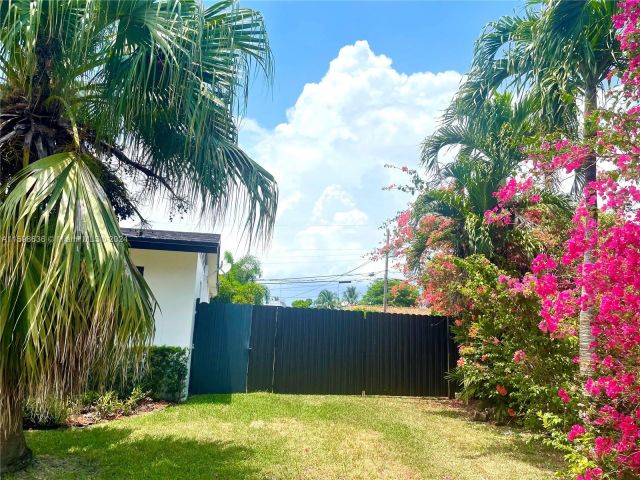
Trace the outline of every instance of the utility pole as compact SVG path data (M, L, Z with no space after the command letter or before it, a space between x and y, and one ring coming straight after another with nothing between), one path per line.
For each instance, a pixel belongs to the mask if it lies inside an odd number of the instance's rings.
M384 284L383 297L383 312L385 313L387 312L388 298L388 271L389 251L390 247L389 245L390 239L390 235L388 227L386 233L385 256Z

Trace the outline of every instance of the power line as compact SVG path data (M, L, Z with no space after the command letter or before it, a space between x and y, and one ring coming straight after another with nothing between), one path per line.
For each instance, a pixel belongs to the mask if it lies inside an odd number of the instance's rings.
M337 260L338 259L316 260L309 260L301 259L298 261L281 261L265 262L261 262L261 265L323 265L334 265L342 263L348 261L347 259Z
M343 278L347 276L355 276L370 275L362 273L351 275L357 270L371 263L371 260L367 260L362 264L348 271L341 274L325 275L321 275L301 277L273 278L275 279L262 279L258 282L266 284L277 282L294 283L305 283L305 281L310 280L318 281L323 280L330 280L335 281L340 278ZM298 280L302 282L293 282Z
M356 281L369 279L377 274L382 273L382 271L378 271L376 272L365 273L359 274L355 274L333 278L321 277L312 277L300 279L284 279L258 280L258 283L271 284L298 284L319 282L326 283L332 283L343 280L351 280Z
M299 277L290 277L270 279L262 279L261 281L288 280L300 280L309 279L328 278L341 277L346 276L365 266L371 262L371 260L367 260L367 261L360 265L346 272L341 274L325 275L303 276Z
M354 225L352 224L306 224L302 223L300 224L277 224L275 228L296 228L319 227L323 227L327 228L336 227L363 228L379 228L379 225L365 224Z
M267 254L261 255L257 257L261 260L267 260L275 258L303 258L320 257L318 258L327 257L354 257L359 256L370 255L372 251L359 251L352 253L329 253L307 254Z
M339 282L339 280L307 280L291 282L270 282L258 281L258 283L265 285L286 285L295 284L299 285L308 284L331 284ZM354 278L353 281L363 280L362 281L366 280L366 278Z
M332 248L326 249L320 248L296 249L293 251L304 252L315 252L336 251L340 252L347 251L368 251L368 249L360 247L361 248ZM264 254L267 255L269 254Z

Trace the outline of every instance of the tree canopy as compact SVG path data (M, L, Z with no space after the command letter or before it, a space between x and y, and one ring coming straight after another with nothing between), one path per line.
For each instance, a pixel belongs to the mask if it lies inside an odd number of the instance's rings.
M256 282L262 275L262 271L259 260L255 257L251 255L246 255L235 261L231 253L227 251L224 255L224 260L228 265L228 271L220 275L219 280L219 287L217 296L213 298L213 302L218 303L252 304L257 305L262 305L268 300L269 292L268 288ZM222 268L226 268L223 264Z
M322 289L314 303L315 308L332 309L336 309L340 308L340 301L336 293L326 289Z
M291 306L294 308L311 308L313 301L312 299L298 299L293 301L292 300Z
M389 279L388 284L389 289L388 296L388 306L409 307L417 305L418 295L416 288L397 279ZM367 305L383 305L384 284L384 280L375 280L368 288L361 300L361 303Z

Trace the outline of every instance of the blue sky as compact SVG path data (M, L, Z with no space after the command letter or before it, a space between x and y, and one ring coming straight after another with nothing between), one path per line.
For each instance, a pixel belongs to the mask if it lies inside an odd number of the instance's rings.
M285 120L285 110L292 106L306 83L316 81L326 72L327 66L341 48L358 40L367 40L373 51L392 57L395 70L404 73L453 70L465 72L472 58L473 43L485 24L520 7L520 2L506 1L284 1L241 1L241 5L262 12L266 22L275 61L275 77L272 89L266 88L263 82L255 80L246 116L257 119L264 127L272 127Z
M158 206L148 207L152 228L222 233L222 248L238 256L248 252L259 256L263 264L264 279L276 279L351 274L339 278L351 280L362 293L372 278L382 277L383 263L370 261L366 254L381 244L384 236L381 224L406 207L411 198L400 192L382 190L388 185L407 181L399 171L385 168L385 163L418 168L420 142L436 128L440 112L448 105L471 61L474 41L486 23L518 8L515 2L358 2L248 1L240 4L260 10L265 18L275 60L274 86L270 92L260 80L253 81L247 111L240 123L240 146L276 177L280 190L279 209L272 242L267 249L249 249L231 225L204 225L194 212L171 222ZM335 277L326 283L301 283L292 280L280 285L271 285L272 294L288 303L297 298L315 298L321 289L344 290Z

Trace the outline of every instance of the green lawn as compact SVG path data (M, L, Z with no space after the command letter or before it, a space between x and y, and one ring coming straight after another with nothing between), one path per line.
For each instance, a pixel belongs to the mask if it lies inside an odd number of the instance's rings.
M535 444L527 444L522 435L511 429L471 422L445 401L399 398L327 396L293 396L262 394L200 396L194 397L184 404L153 413L85 428L27 432L27 440L39 460L26 472L6 477L12 479L268 479L429 479L452 480L465 479L518 480L552 478L554 467L560 465L560 457Z

